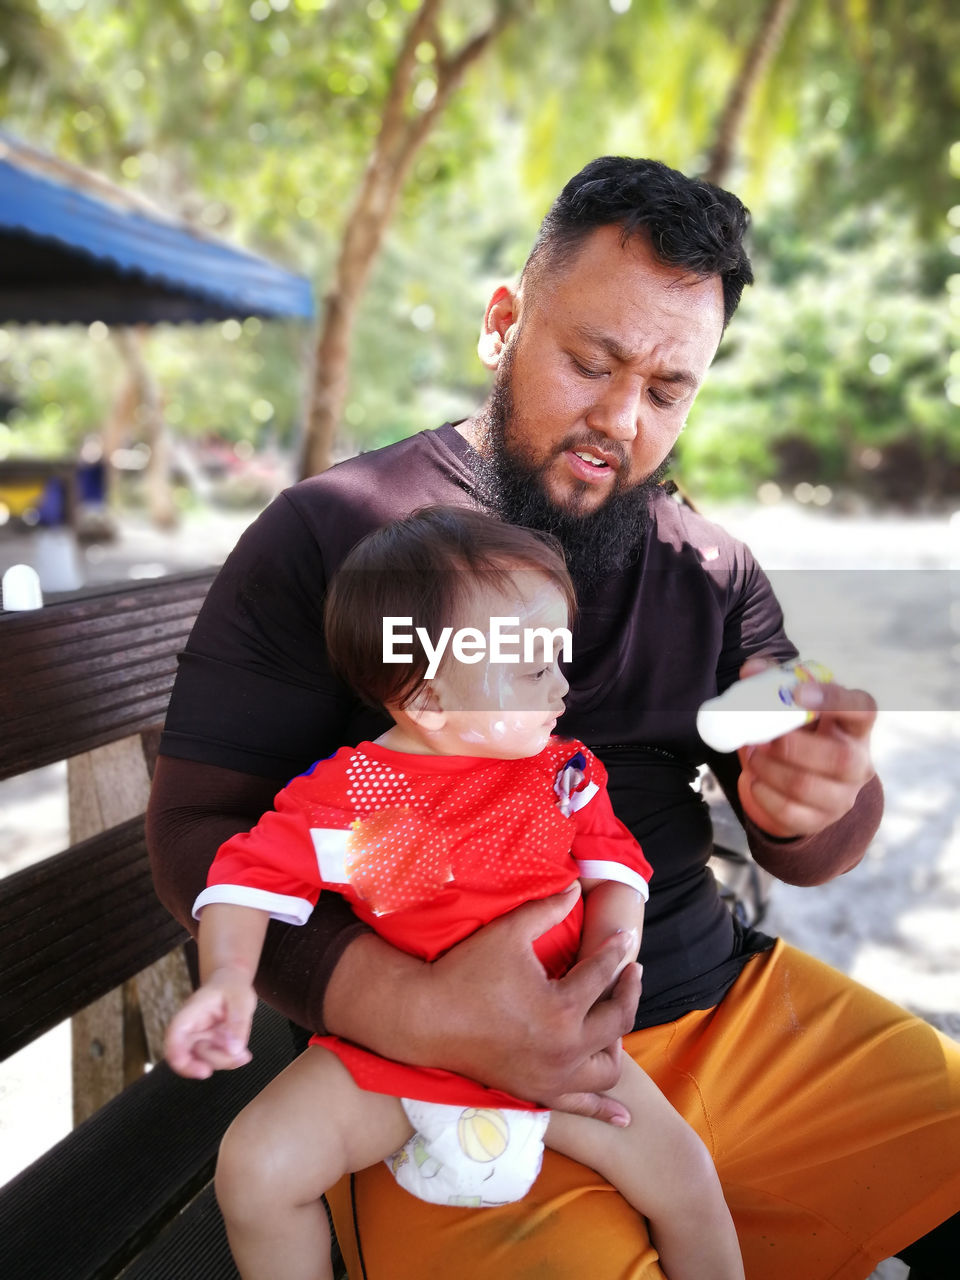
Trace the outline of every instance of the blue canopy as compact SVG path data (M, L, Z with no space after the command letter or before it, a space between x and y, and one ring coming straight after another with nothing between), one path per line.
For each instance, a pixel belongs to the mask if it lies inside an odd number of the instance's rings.
M309 281L156 211L120 187L39 153L0 133L0 322L87 323L97 320L117 324L203 321L245 316L310 318L315 314Z

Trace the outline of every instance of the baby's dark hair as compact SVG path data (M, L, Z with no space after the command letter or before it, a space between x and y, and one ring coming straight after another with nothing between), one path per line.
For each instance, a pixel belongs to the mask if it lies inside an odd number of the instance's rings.
M575 613L575 594L559 543L549 535L510 525L488 514L468 508L437 506L424 508L369 533L348 554L334 578L327 596L324 621L327 650L333 668L370 706L408 706L425 682L429 658L414 629L422 626L435 646L443 628L461 625L467 601L481 583L505 589L516 569L534 571L554 583L566 602L571 623ZM383 662L383 619L389 617L409 617L413 621L402 630L413 634L411 663Z
M700 278L718 275L722 283L725 327L739 304L744 286L753 282L752 267L742 241L749 224L749 212L735 195L702 179L690 178L656 160L604 155L590 162L566 184L544 219L522 275L536 282L570 265L586 238L602 226L619 225L623 244L636 235L646 235L655 257L664 264L684 268Z

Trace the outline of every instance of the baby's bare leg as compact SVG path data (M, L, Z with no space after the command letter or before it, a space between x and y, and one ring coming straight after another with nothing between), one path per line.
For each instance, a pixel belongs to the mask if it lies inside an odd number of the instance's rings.
M361 1090L337 1057L321 1047L312 1046L270 1084L234 1121L222 1141L216 1174L216 1190L236 1264L244 1280L331 1280L330 1235L321 1195L343 1175L377 1163L402 1145L413 1133L399 1099Z
M609 1092L628 1107L633 1118L631 1125L623 1130L589 1118L553 1112L545 1137L546 1145L599 1172L649 1221L650 1235L660 1255L662 1267L669 1280L743 1280L744 1271L735 1230L712 1159L702 1141L636 1063L627 1058L620 1082Z

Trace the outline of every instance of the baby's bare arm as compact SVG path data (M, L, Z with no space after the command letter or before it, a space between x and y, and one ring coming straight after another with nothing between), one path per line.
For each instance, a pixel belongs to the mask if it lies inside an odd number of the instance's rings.
M637 890L621 882L603 880L581 879L584 898L584 917L578 959L595 954L611 936L621 931L628 939L626 954L614 977L628 964L636 961L640 945L644 915L644 899Z
M208 1078L214 1070L235 1068L246 1064L251 1058L247 1047L256 1000L253 984L269 916L266 912L240 905L216 902L203 908L198 938L201 986L178 1012L167 1029L165 1040L166 1057L171 1067L181 1075L196 1078Z

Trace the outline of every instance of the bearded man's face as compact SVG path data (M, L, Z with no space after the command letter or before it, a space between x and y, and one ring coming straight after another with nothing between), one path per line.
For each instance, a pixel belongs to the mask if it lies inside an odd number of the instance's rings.
M720 277L698 278L685 270L660 263L642 237L621 243L619 227L602 227L587 237L571 262L536 282L517 309L518 319L505 339L487 415L481 492L503 519L554 533L562 541L579 591L588 591L605 574L628 562L642 541L650 496L663 476L671 452L724 329Z
M586 510L585 495L574 491L564 506L557 505L544 480L553 459L540 457L511 426L515 410L511 382L513 348L503 358L487 409L485 447L477 478L482 499L506 522L552 534L560 541L579 599L588 599L606 574L616 573L638 555L649 520L649 502L668 470L669 458L649 477L629 487L625 472L619 472L603 504L593 510Z

